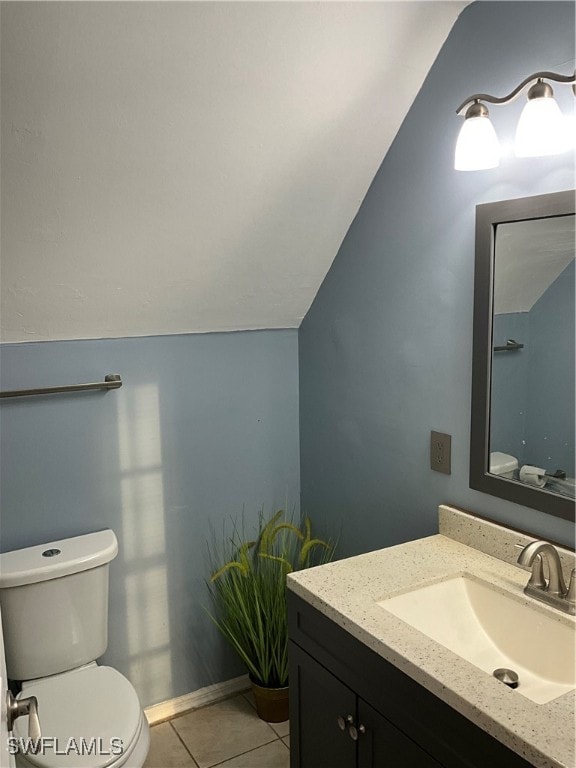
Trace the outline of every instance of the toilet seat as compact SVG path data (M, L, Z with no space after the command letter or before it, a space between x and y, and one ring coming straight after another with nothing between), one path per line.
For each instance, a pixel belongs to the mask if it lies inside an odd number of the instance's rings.
M29 754L23 755L26 764L40 768L102 768L122 765L133 750L145 726L147 735L147 725L136 693L129 681L113 668L92 664L85 667L26 683L19 697L36 696L44 748L38 755ZM28 718L21 718L15 721L13 733L16 738L27 739ZM46 743L48 737L55 741Z

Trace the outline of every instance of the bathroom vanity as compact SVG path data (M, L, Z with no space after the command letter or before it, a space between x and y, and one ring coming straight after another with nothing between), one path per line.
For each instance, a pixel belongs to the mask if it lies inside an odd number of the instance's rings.
M528 598L522 593L529 575L514 564L520 549L531 541L529 537L448 507L440 507L441 534L289 575L289 610L291 706L291 768L441 768L529 768L575 768L574 739L574 619ZM515 691L491 675L493 666L511 666L510 658L500 665L494 651L470 640L464 618L467 608L454 605L457 627L454 637L442 632L444 600L457 603L462 583L479 590L478 613L495 611L496 633L509 613L518 630L520 647L534 645L526 670L520 666L520 685ZM439 635L427 634L426 623L438 615ZM543 677L530 678L530 664L537 666L544 658ZM560 553L566 571L572 566L573 554L565 551ZM559 672L553 663L563 654L569 660ZM453 649L463 639L462 654L472 654L469 661ZM401 611L414 606L414 617Z

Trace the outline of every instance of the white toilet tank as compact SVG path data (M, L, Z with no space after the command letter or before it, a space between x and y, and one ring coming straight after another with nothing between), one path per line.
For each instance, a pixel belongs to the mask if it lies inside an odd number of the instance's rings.
M0 554L0 601L8 678L16 680L29 680L73 669L97 659L105 652L107 646L108 610L108 579L109 563L117 554L118 546L115 534L110 529L15 551Z

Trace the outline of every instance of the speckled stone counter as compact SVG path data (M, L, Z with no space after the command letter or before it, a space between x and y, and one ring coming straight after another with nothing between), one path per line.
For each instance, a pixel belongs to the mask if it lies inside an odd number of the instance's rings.
M531 538L443 505L440 509L440 534L289 575L289 588L307 602L406 674L498 740L539 768L576 768L575 745L575 691L570 692L545 704L536 704L477 668L378 606L377 602L422 584L464 573L473 574L485 581L514 594L520 600L531 603L559 622L574 622L573 618L524 596L523 591L529 574L514 564L519 551L513 544L525 545ZM562 555L563 564L573 566L573 554L565 551Z

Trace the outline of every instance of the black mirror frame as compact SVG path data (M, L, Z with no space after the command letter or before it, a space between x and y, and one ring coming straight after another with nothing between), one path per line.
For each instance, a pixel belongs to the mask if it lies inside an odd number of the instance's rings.
M516 481L492 475L487 472L489 455L493 296L495 230L498 225L517 221L564 216L576 213L576 194L574 190L484 204L476 206L476 238L473 349L471 426L469 483L471 488L504 499L571 521L575 521L575 503L571 499L551 492L530 487Z

